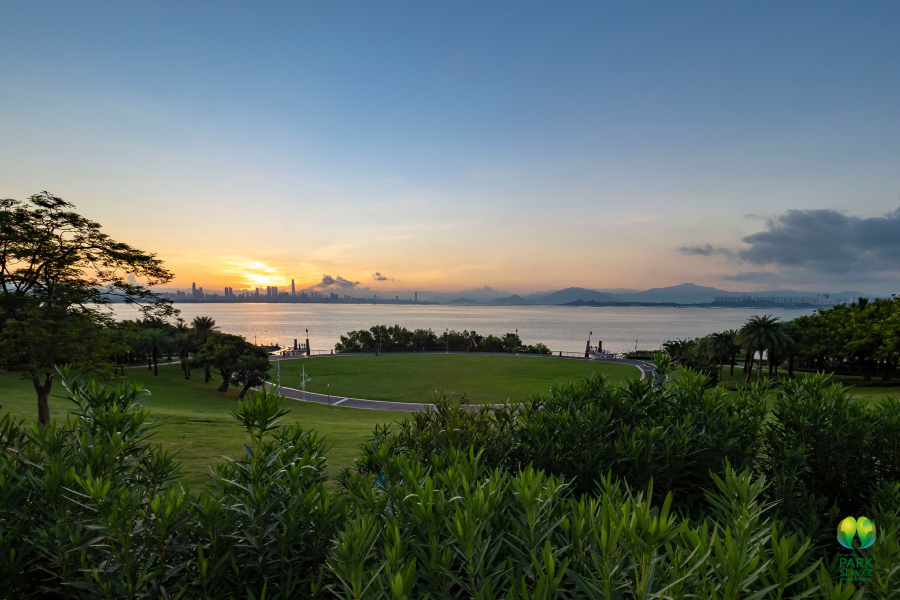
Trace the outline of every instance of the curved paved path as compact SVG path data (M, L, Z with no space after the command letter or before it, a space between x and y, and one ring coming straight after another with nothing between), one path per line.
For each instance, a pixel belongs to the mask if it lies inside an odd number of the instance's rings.
M304 392L294 388L282 387L282 391L285 397L298 401L350 408L400 412L422 412L431 404L384 401L325 395L311 392ZM652 370L642 361L627 359L612 359L593 357L591 361L610 362L635 366L641 371L641 380L652 374ZM577 359L531 355L532 358L554 358L560 360L579 360ZM307 357L299 357L279 356L271 358L278 360L298 359Z

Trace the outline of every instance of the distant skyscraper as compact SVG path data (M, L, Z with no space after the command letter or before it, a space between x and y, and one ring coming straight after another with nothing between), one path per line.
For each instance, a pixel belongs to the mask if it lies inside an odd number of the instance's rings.
M291 284L291 295L294 296L295 294L295 286L294 279L292 279Z

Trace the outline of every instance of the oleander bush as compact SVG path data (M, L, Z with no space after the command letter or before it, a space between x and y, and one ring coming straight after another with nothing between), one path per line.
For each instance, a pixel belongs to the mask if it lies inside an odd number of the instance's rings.
M395 432L381 427L362 449L357 467L340 473L337 487L326 484L326 443L313 432L281 425L283 398L276 387L253 393L232 412L248 435L242 454L211 470L209 485L192 492L179 486L177 457L152 443L153 422L141 402L147 392L134 385L103 385L62 369L60 376L77 413L64 423L27 427L5 415L0 421L0 598L332 598L351 599L528 598L896 598L900 593L900 485L897 481L897 402L866 409L812 376L792 387L771 390L764 384L732 397L711 390L703 376L689 373L676 382L636 383L622 390L600 377L560 387L521 406L472 409L441 399L435 409L412 417ZM871 559L872 581L842 583L832 519L848 514L866 514L878 526L875 545L853 554Z
M774 387L767 379L730 394L716 387L708 376L685 369L679 378L632 382L621 388L600 375L553 388L550 394L533 398L521 405L474 410L443 400L433 410L418 414L400 426L395 434L382 428L364 449L359 464L363 472L391 467L372 465L390 455L414 454L427 464L433 454L474 447L487 463L515 471L531 467L565 479L577 493L590 493L608 475L637 490L654 490L650 499L657 506L671 493L675 510L698 519L710 510L705 491L713 486L713 475L722 472L726 462L735 469L766 477L770 484L764 495L781 519L803 534L830 537L840 518L861 513L879 484L900 482L900 401L887 397L874 408L831 383L826 375L810 375Z

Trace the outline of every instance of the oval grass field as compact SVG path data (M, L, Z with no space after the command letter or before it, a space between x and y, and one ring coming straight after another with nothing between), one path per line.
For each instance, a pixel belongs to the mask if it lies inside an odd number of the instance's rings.
M636 367L622 364L521 355L516 357L478 354L384 354L380 355L340 355L280 361L282 386L300 389L302 368L311 379L307 385L307 391L343 397L402 402L431 402L436 389L458 398L464 392L471 403L488 403L519 402L530 396L548 392L551 385L566 383L586 377L593 373L611 376L614 382L621 383L641 375ZM274 364L269 376L274 380L276 369Z

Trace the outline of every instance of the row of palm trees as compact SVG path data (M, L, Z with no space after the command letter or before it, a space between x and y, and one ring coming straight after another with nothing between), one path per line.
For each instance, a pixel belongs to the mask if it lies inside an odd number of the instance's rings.
M777 376L779 357L789 356L788 375L792 376L792 355L789 351L793 343L790 333L791 323L783 323L776 317L769 315L751 317L740 330L733 329L711 334L694 340L678 340L666 342L663 346L666 353L681 365L704 371L713 371L717 362L718 379L724 375L724 364L729 363L733 377L737 357L743 353L745 359L744 370L744 380L749 381L752 376L754 365L758 365L757 380L762 378L764 363L767 363L769 377Z
M158 319L148 319L122 323L125 329L125 343L128 353L132 356L146 356L148 368L158 375L158 364L161 357L166 355L170 358L176 353L181 360L185 378L190 378L190 363L188 359L192 353L197 351L219 328L211 317L197 316L188 324L180 320L174 325ZM206 382L211 379L210 369L206 366L205 371ZM120 361L123 376L124 374L124 363Z

